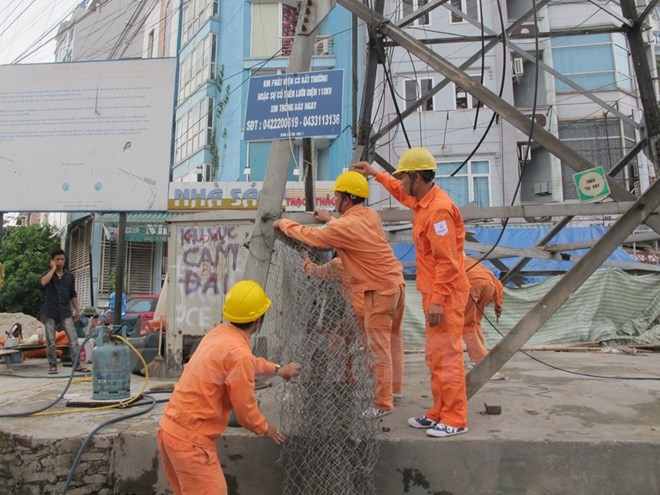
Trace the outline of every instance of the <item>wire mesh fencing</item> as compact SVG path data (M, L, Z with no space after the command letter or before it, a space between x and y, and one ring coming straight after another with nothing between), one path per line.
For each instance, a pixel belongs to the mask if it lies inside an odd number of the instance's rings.
M287 437L281 451L280 460L284 473L282 493L286 495L375 495L374 471L379 451L379 421L362 417L373 400L373 383L369 368L369 360L361 324L350 303L350 299L333 264L326 264L329 259L328 251L312 250L282 235L276 241L266 291L274 303L264 322L263 334L267 337L269 356L282 362L296 361L302 365L302 372L297 383L285 385L281 390L281 429ZM302 270L305 256L320 267L311 275Z

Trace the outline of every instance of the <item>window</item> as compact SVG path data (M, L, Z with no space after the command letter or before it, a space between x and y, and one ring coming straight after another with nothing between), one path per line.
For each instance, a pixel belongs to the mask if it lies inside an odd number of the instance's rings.
M282 5L281 39L281 43L280 45L282 50L281 55L284 56L290 56L298 20L298 9L288 5Z
M196 171L196 182L208 182L213 180L211 176L211 171L212 169L211 164L205 163L196 167L195 173Z
M624 35L617 33L613 34L601 34L560 37L552 39L552 52L554 65L557 70L587 90L612 89L618 88L627 91L633 91L633 82L629 59L629 53ZM556 78L555 82L557 91L576 91L571 87Z
M147 58L151 58L153 57L154 49L154 44L155 30L152 29L148 34L147 41L147 47L146 56Z
M477 108L479 101L476 97L473 96L464 89L458 85L454 84L455 90L455 109L466 109ZM480 82L480 77L476 76L471 76L475 81Z
M471 160L453 177L449 177L461 164L461 162L443 163L438 163L438 170L436 179L436 183L451 196L452 199L459 207L471 202L475 202L478 207L490 207L490 172L489 161L485 160Z
M218 15L218 0L188 0L183 7L182 32L182 45L184 45L196 34L209 18L214 17Z
M291 53L295 36L299 15L299 9L287 3L270 0L263 0L258 3L252 2L251 46L250 51L252 58L288 57ZM333 51L334 37L317 33L314 49L314 55L331 55Z
M479 0L450 0L451 6L465 14L477 20L480 20L479 9ZM454 12L450 11L450 24L467 23L461 16Z
M433 86L433 80L430 78L424 78L419 80L409 79L404 81L405 100L406 108L407 108L414 104L416 100L425 95L428 94ZM419 109L426 111L434 111L434 106L433 97L430 97Z
M260 3L252 3L251 55L255 58L269 58L274 55L286 57L290 55L295 35L299 12L297 8L280 2L267 1Z
M179 89L179 102L191 95L201 84L210 79L214 79L216 75L216 58L217 34L209 34L199 45L195 47L191 53L181 61Z
M428 4L429 0L401 0L401 11L402 17L406 17L424 6ZM413 26L430 25L431 23L430 16L430 12L426 12L426 13L417 19L413 23L409 24Z
M620 119L612 118L569 122L559 122L559 139L576 151L585 158L597 166L602 166L608 172L622 159L627 149L632 148L632 140L622 135ZM577 192L574 185L573 178L575 171L566 164L562 164L562 176L564 200L577 199ZM622 172L616 176L615 180L624 185L629 177L629 172Z
M176 126L175 151L175 162L179 163L204 147L211 144L214 109L214 99L207 97L196 104L177 121Z
M127 312L134 313L142 313L155 311L155 308L157 303L157 299L136 298L138 299L130 299L127 301L126 308Z

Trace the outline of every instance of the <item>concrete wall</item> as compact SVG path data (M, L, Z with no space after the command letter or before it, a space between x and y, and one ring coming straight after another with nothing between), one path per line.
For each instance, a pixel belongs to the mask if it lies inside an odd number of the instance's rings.
M648 494L657 493L660 486L660 446L653 442L575 442L570 440L552 442L544 441L474 440L467 438L457 441L440 441L436 439L402 440L384 440L381 445L381 455L376 470L376 490L379 495L415 495L512 494L541 495L574 493L603 495L629 493ZM82 457L68 495L150 495L171 493L158 460L155 431L97 436ZM60 494L81 439L64 439L48 443L38 443L29 437L0 433L0 493L19 495L41 495ZM279 449L267 439L255 437L243 431L230 429L217 444L230 495L280 494L283 473L277 462Z
M23 435L13 435L7 432L0 432L0 493L16 495L40 495L61 494L77 451L80 446L80 440L76 438L45 442ZM68 491L68 495L112 495L111 465L108 461L109 450L113 443L110 438L96 437L82 457L75 478Z

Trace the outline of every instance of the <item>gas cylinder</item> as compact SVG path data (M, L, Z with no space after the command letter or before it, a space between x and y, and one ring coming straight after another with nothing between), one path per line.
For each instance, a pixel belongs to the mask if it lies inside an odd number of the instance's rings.
M111 338L112 327L101 326L97 328L96 346L93 351L93 361L94 365L92 377L93 390L92 399L124 399L130 397L130 348L119 340ZM124 331L122 326L122 335Z

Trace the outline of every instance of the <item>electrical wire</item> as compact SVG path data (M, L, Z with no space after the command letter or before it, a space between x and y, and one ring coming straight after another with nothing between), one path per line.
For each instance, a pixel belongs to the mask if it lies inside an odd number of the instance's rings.
M599 375L574 371L559 367L546 362L532 355L526 351L520 349L516 352L519 352L531 359L543 365L556 370L559 371L575 375L601 379L624 380L656 381L660 381L660 377L636 377L614 376ZM504 338L505 336L493 323L479 306L473 296L470 294L472 301L482 315L499 335Z
M143 394L147 387L148 383L148 365L137 349L126 339L118 335L112 336L122 341L136 354L143 364L145 372L145 377L142 389L135 395L127 400L111 405L97 407L74 409L59 411L46 411L61 401L71 385L79 360L80 354L85 345L93 336L87 336L80 346L72 366L72 372L68 379L63 391L50 403L34 410L16 413L6 413L0 414L0 418L7 417L45 416L70 414L74 413L103 410L118 408L123 408L139 399Z
M480 83L483 87L484 84L485 66L485 40L484 25L483 6L483 2L478 2L479 4L480 25L481 43L481 60ZM477 128L479 114L482 104L479 99L477 106L473 127L473 131ZM503 69L503 74L505 71Z
M0 414L0 418L24 417L36 415L52 407L61 401L68 390L74 378L75 371L79 362L80 353L87 341L94 337L88 336L79 347L78 352L73 361L72 370L63 391L57 396L55 400L45 406L33 410L17 413L4 413Z
M110 409L123 408L140 399L147 387L149 379L148 366L141 354L128 340L118 335L114 335L113 337L125 343L138 357L142 363L145 374L142 389L136 394L125 401L121 401L115 404L104 406L84 408L64 410L65 411L46 411L32 414L29 416L40 416L61 415L93 411L106 410ZM85 340L88 340L93 337L89 337Z
M531 145L536 116L538 95L539 63L535 64L535 75L533 105L532 113L530 121L530 130L523 160L521 167L517 184L512 198L511 205L514 205L521 186L524 171L528 158ZM510 220L508 216L502 224L502 228L495 242L489 250L480 257L479 262L485 260L495 249L499 245ZM535 38L535 56L539 58L538 16L536 6L536 0L532 0ZM503 44L506 47L506 35L500 1L501 0L497 0L498 8L502 30ZM459 170L457 169L451 176L452 176ZM506 49L505 50L505 61L506 59Z
M8 29L12 27L17 20L36 2L36 0L32 0L31 3L26 6L17 16L4 30L0 32L0 36L2 36ZM15 10L11 12L7 18L5 18L5 22L8 21L9 17L13 14L16 9ZM3 25L1 24L0 24L1 27ZM18 5L17 3L17 7L18 9Z
M66 495L76 470L80 462L82 455L96 433L107 426L135 417L140 416L152 411L158 401L149 395L144 395L146 399L151 401L149 405L145 409L132 413L110 419L96 426L88 435L79 449L74 459L71 469L70 469L65 483L62 490L62 495Z
M45 386L49 386L54 384L40 384L29 387L23 387L18 390L4 390L0 391L0 395L19 393L37 389L41 389ZM90 382L92 379L89 377L82 378L76 378L72 380L72 383L77 383ZM47 377L25 376L16 376L15 374L8 373L0 375L1 376L14 376L22 378L38 378L42 379ZM64 377L59 378L64 380Z
M499 15L503 48L502 75L498 96L502 98L506 77L506 61L508 57L507 42L508 38L506 32L500 0L497 0L497 4ZM498 114L494 112L483 134L478 142L467 157L459 167L450 174L450 177L454 177L469 161L474 156L481 146L488 134ZM485 55L482 48L482 57L486 56ZM534 6L536 5L534 0L533 1ZM535 32L539 31L535 28Z
M401 113L398 104L392 81L388 70L386 66L387 65L383 65L384 71L385 76L391 93L395 109L397 116L401 124L401 126L408 148L410 148L411 144L407 133L403 119L401 117Z

